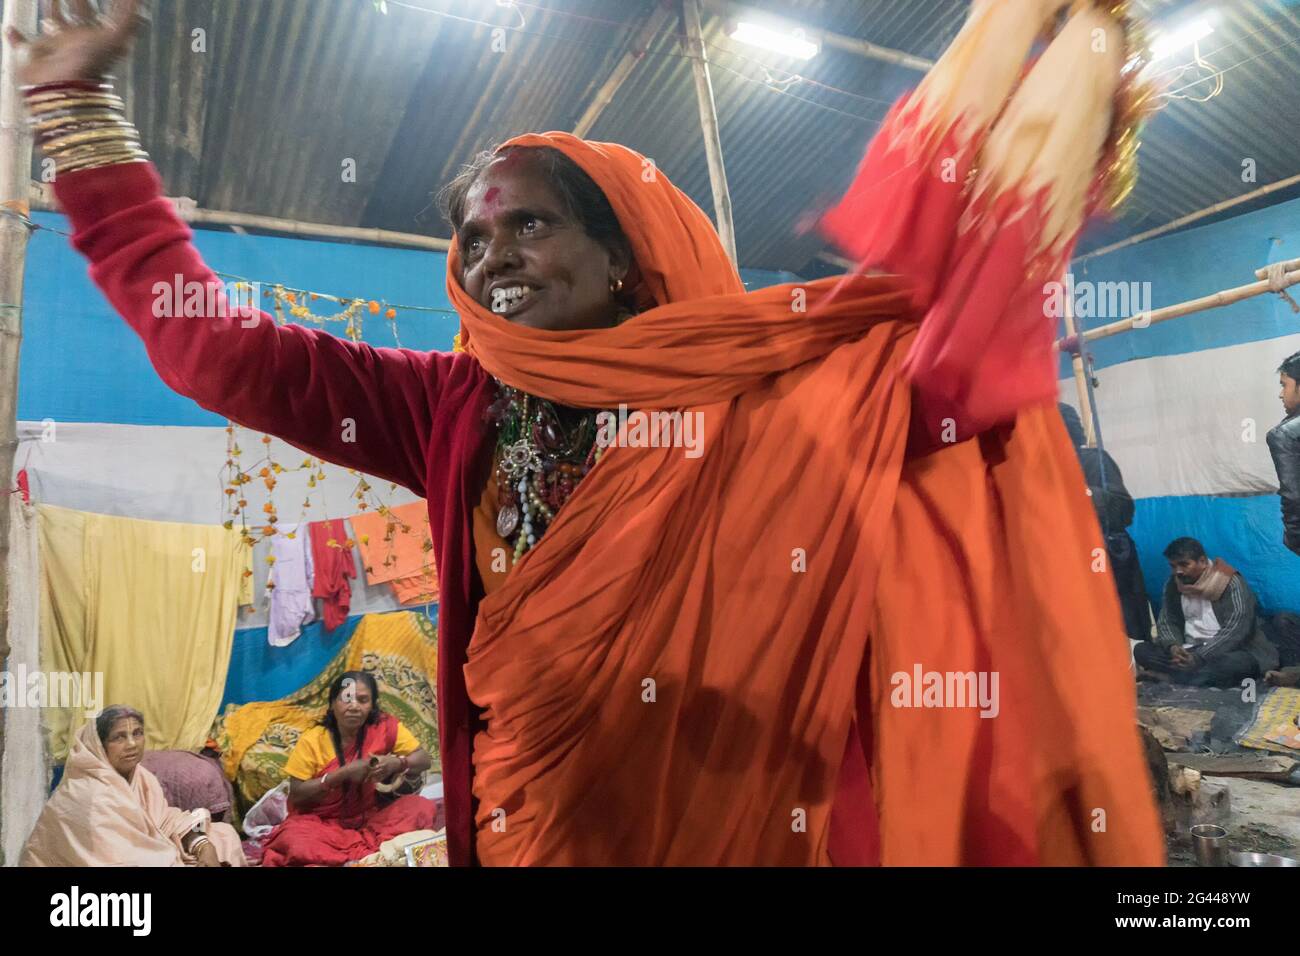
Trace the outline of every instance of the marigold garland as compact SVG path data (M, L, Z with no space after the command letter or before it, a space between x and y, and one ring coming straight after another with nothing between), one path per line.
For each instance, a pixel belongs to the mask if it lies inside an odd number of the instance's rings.
M232 532L238 519L241 544L251 549L261 540L270 538L278 532L279 511L273 498L278 474L306 471L308 488L315 488L328 477L322 460L308 455L297 467L287 467L271 458L271 435L260 436L266 455L246 467L241 464L243 453L236 436L237 424L230 422L226 425L227 441L227 457L221 472L227 518L221 524ZM383 563L387 568L396 562L395 535L398 529L404 534L412 533L411 526L393 516L390 508L359 471L348 468L357 481L353 493L358 511L374 510L387 517L385 540L389 547ZM249 523L249 501L244 488L260 478L268 494L261 506L261 516L254 525ZM312 508L309 491L302 504L296 524L301 525L308 520L308 510ZM357 539L348 538L342 542L330 538L329 546L351 549L357 545ZM426 516L422 546L425 554L433 549ZM273 571L268 573L265 591L269 594L275 587ZM422 570L432 580L433 566L427 561ZM267 555L263 560L272 570L276 561L273 555ZM361 535L361 543L369 544L369 535ZM397 491L397 483L390 483L389 492ZM290 539L296 538L296 531L284 533ZM245 568L242 576L247 577L253 573ZM366 566L367 573L373 573L373 567Z
M326 294L291 288L279 283L263 290L263 296L272 298L271 308L279 325L284 325L289 321L286 316L308 323L322 326L335 322L344 323L344 334L355 343L361 341L363 332L362 318L365 313L380 315L390 323L394 338L400 347L397 324L397 308L381 300L371 299L346 299ZM343 308L332 314L318 314L306 303L324 300L340 304ZM252 290L252 284L242 280L234 283L234 289L238 292Z

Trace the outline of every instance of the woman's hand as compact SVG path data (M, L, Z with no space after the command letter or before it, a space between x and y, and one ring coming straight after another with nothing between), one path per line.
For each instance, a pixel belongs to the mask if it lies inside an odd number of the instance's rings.
M359 784L367 780L370 771L368 758L362 758L350 762L339 771L335 771L333 776L341 783Z
M220 860L214 845L210 842L205 842L199 849L196 856L198 866L205 867L221 867Z
M378 757L378 761L369 771L367 779L373 781L387 781L402 770L402 759L392 754L387 754Z
M19 85L38 85L68 81L97 79L107 74L113 66L129 49L134 31L145 18L143 0L115 0L108 15L98 14L90 0L43 0L45 34L30 39L12 27L6 36L15 51L26 51L26 59L16 71ZM103 6L108 10L110 0L103 0Z

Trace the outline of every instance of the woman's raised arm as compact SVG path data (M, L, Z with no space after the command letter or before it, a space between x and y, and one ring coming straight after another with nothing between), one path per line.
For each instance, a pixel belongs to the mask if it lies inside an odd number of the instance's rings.
M904 366L914 390L913 434L922 446L960 440L1013 419L1025 407L1055 399L1057 370L1053 345L1058 317L1051 312L1049 285L1062 277L1087 213L1098 206L1132 156L1141 91L1128 27L1097 0L975 0L965 26L917 89L896 104L871 143L851 188L822 222L825 233L864 269L883 269L907 277L922 325ZM1067 5L1070 17L1053 38L1050 29ZM1038 37L1048 39L1040 55L1025 62Z
M433 408L456 360L450 355L375 348L298 326L279 326L262 311L232 309L222 293L221 284L191 244L192 234L162 194L161 183L104 76L127 49L142 20L141 0L120 0L103 16L86 0L46 0L42 36L30 39L11 29L6 39L23 58L19 72L37 141L56 166L55 193L75 227L74 246L91 260L91 277L144 342L154 367L172 389L241 424L278 436L314 455L394 481L422 495Z
M241 310L226 301L219 282L190 242L191 232L161 193L158 176L149 163L130 163L71 173L57 178L54 192L75 226L73 245L91 261L90 274L113 306L142 338L155 369L170 388L247 427L273 434L316 456L402 484L422 496L432 415L454 359L450 354L376 348L296 325L279 326L270 316L253 308ZM194 316L174 290L204 288L202 315Z

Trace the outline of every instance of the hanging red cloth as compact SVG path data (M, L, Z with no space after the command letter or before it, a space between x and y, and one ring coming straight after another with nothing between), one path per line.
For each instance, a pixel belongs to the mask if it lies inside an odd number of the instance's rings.
M353 553L346 545L347 536L342 518L310 523L309 528L314 577L311 596L323 599L324 625L326 631L332 631L346 619L350 607L351 589L349 579L356 576Z

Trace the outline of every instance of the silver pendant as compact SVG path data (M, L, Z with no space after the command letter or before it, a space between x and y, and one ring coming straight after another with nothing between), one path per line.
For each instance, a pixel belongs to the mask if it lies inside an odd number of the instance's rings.
M537 450L528 439L524 438L507 446L504 450L501 461L501 466L511 478L518 478L530 471L540 472L542 468L541 458Z
M504 539L508 539L518 529L520 516L518 508L514 503L508 503L501 508L496 519L496 529L499 536Z

